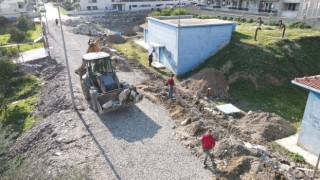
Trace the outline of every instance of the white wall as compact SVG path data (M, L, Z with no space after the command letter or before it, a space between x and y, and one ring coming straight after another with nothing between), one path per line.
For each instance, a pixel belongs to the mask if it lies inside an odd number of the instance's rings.
M320 152L320 110L319 112L320 106L320 94L312 91L310 91L309 94L302 122L297 144L303 148L309 151L318 156Z

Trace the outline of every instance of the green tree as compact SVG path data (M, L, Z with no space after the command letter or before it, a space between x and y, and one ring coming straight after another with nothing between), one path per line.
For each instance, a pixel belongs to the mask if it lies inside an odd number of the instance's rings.
M0 25L3 26L4 26L7 20L6 19L4 16L0 16Z
M11 42L20 43L23 41L24 41L25 37L25 36L24 32L23 32L16 28L12 28L10 31L10 40Z
M11 60L14 55L14 54L8 51L4 48L0 48L0 108L4 103L4 97L7 93L10 88L8 85L10 81L14 76L14 73L17 67Z
M175 9L171 14L171 16L180 15L186 15L187 14L186 10L182 9Z
M17 22L17 28L22 31L26 32L29 28L28 26L28 22L26 17L22 15L23 16L20 16Z

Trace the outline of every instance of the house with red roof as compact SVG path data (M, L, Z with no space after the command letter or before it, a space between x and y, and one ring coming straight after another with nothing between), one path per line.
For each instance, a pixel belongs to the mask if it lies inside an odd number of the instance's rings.
M318 156L320 152L320 75L316 75L314 76L304 77L300 78L296 78L291 82L294 84L309 90L309 93L304 113L302 122L301 127L298 138L297 145Z

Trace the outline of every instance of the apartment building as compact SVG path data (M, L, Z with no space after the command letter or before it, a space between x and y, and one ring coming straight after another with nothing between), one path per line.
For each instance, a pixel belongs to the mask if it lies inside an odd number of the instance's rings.
M319 18L320 14L320 0L200 0L199 2L206 5L205 9L212 9L218 11L226 11L245 14L268 15L272 16L292 18L305 19L310 19Z
M112 11L112 10L121 11L126 11L145 10L169 8L171 8L177 6L179 2L182 3L186 3L189 1L187 0L156 0L158 1L152 0L80 0L80 10L83 11L105 10Z
M26 1L24 0L0 0L0 16L11 17L16 17L20 15L21 13L25 13L27 12L26 7Z
M297 13L297 17L303 19L319 19L320 17L320 0L300 0L299 12Z

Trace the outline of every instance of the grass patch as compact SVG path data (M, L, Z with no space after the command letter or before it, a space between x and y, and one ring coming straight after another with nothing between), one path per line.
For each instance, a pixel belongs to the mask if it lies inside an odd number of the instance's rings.
M4 35L0 35L0 45L4 45L8 44L10 38L10 34L2 34Z
M281 33L277 26L269 26L263 25L257 41L254 41L252 36L258 24L252 25L244 23L237 26L237 30L233 34L230 44L208 60L194 71L193 74L205 67L212 67L216 69L221 69L228 63L232 63L225 75L227 79L238 77L236 81L230 85L231 101L237 106L244 110L260 110L268 112L273 112L290 121L295 127L299 127L303 115L308 93L307 91L290 83L295 77L300 77L319 74L320 65L317 61L320 54L317 47L320 47L320 32L315 30L291 29L287 29L285 37L281 39ZM251 80L252 76L255 81Z
M36 24L34 29L30 30L29 29L26 33L26 41L33 41L38 38L42 36L42 28L40 24Z
M40 43L24 44L20 44L20 52L23 52L34 49L41 48L43 47L43 43L41 41ZM13 50L18 51L18 46L16 45L12 46L6 48Z
M39 81L33 76L28 76L26 77L21 77L13 79L9 84L12 89L6 95L3 100L7 104L7 110L0 114L0 120L4 127L9 127L16 132L20 134L30 129L38 119L36 116L29 114L36 109L36 104L39 99L39 89L40 91Z
M26 37L23 43L29 42L33 42L36 39L42 36L42 30L41 25L37 24L36 23L34 28L29 30L25 33ZM9 27L1 27L0 29L1 33L0 38L0 45L3 45L12 44L12 42L9 42L10 38L10 35L8 31L9 29Z
M261 110L275 113L290 121L295 127L299 127L301 122L308 93L307 91L292 84L288 83L281 86L270 85L264 88L260 89L255 89L252 83L248 80L240 80L230 86L230 93L233 98L231 102L241 109L246 111L253 110Z
M160 73L162 75L166 77L170 76L171 73L172 72L167 69L158 69L151 67L149 67L148 57L148 53L147 50L144 49L132 41L129 41L123 44L113 44L112 47L116 49L117 49L117 51L121 53L127 57L131 59L133 59L137 61L142 65L150 70L154 72Z

